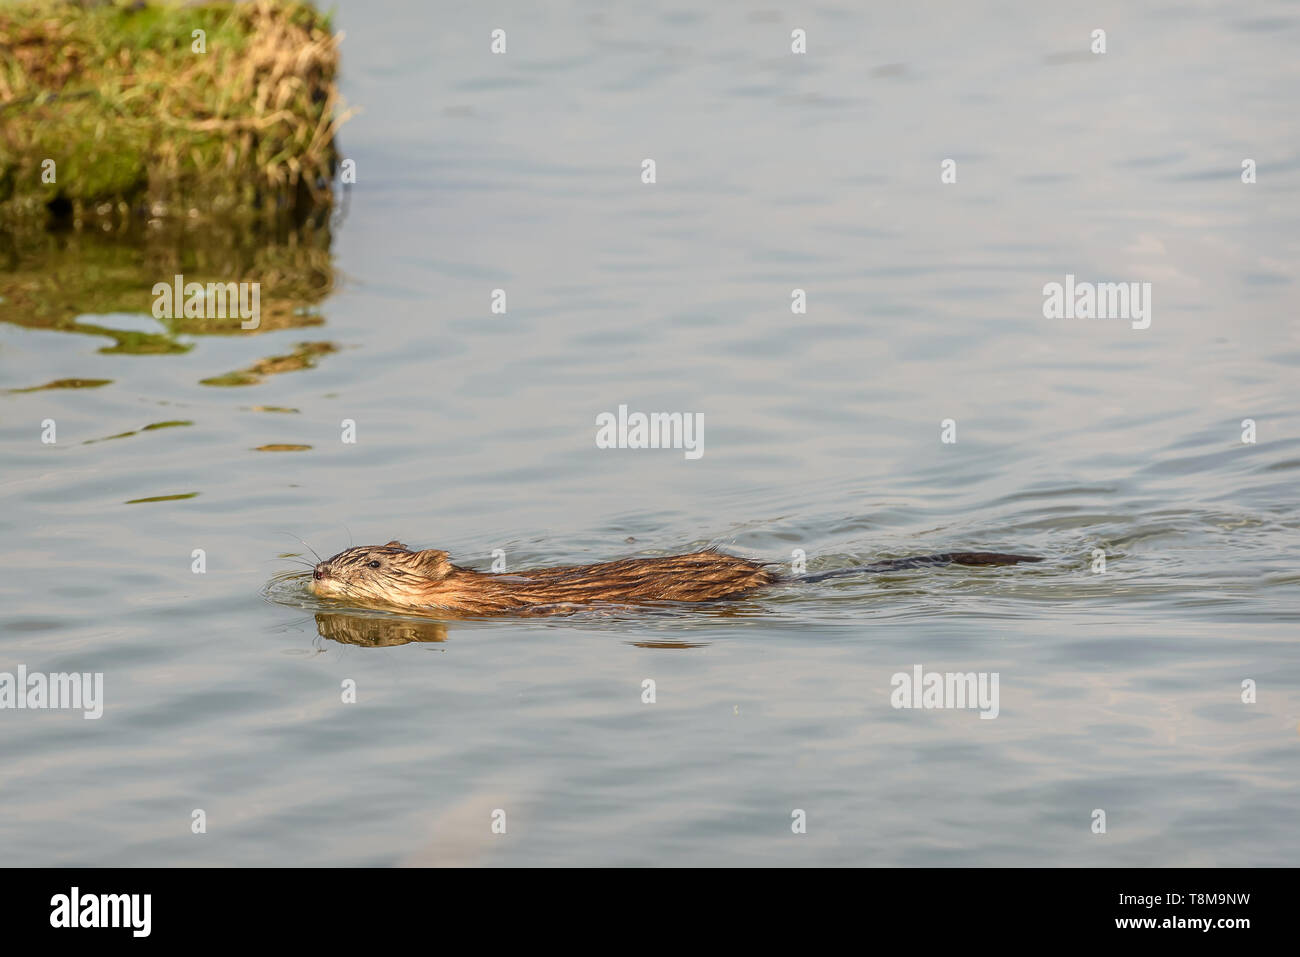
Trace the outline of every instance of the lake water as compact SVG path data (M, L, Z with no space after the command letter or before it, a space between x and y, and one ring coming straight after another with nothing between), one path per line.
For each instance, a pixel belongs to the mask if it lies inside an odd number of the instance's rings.
M823 5L803 14L752 4L383 5L343 0L344 94L364 110L340 136L357 174L325 249L193 235L174 256L81 235L6 253L0 329L0 390L0 416L0 670L103 672L104 717L65 711L0 711L0 846L5 864L1295 865L1300 848L1300 383L1299 11L1288 3L1131 5ZM322 553L397 538L485 569L501 549L509 569L715 546L787 564L802 549L811 571L953 549L1018 550L1046 556L1039 566L937 569L800 584L710 608L448 623L326 607L282 574L308 553L295 535ZM306 288L257 333L201 335L151 317L149 287L173 273L284 256ZM998 673L999 715L891 707L892 675L924 671ZM618 409L703 414L704 452L596 448L595 418ZM1151 322L1044 318L1044 284L1076 280L1151 283ZM789 52L794 28L807 30L807 54ZM506 30L507 53L489 52L494 28Z

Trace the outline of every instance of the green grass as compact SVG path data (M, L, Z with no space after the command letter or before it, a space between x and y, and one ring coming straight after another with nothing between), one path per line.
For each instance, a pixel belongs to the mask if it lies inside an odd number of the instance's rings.
M333 134L345 117L335 84L339 56L329 18L299 0L185 5L179 3L82 3L32 0L0 7L0 224L47 223L53 216L85 221L241 214L301 220L330 206L337 153ZM206 53L193 51L193 30L205 30ZM55 182L42 181L45 160L54 160Z

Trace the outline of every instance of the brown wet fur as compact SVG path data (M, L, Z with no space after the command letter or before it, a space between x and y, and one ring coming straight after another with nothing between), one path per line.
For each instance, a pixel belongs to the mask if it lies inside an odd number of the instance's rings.
M316 565L309 589L318 596L368 604L437 610L470 616L510 613L532 614L560 606L587 606L597 604L640 604L659 601L702 602L741 596L782 580L767 564L708 549L681 555L652 558L632 558L592 564L544 568L501 574L479 572L452 564L446 551L434 549L414 551L394 540L383 546L352 547ZM955 552L888 561L859 569L842 569L807 577L811 581L848 575L947 565L1001 565L1040 561L1037 557L985 552Z
M438 550L410 551L396 541L383 546L361 546L346 550L317 565L310 589L319 596L417 608L441 609L467 615L487 615L525 611L543 606L664 601L701 602L741 595L777 581L777 575L762 564L709 549L682 555L653 558L633 558L593 564L533 569L516 573L491 574L462 568L451 563L446 552Z

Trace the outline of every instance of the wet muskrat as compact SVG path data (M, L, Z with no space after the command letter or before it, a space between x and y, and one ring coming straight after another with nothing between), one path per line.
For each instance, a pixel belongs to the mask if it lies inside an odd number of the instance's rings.
M651 558L632 558L593 564L534 569L514 574L483 573L452 564L446 551L434 549L411 551L398 541L381 546L360 546L347 549L316 565L309 588L316 596L374 604L445 611L463 615L493 615L552 606L592 605L601 603L700 602L741 596L784 580L811 582L838 576L945 565L1001 565L1041 561L1038 557L986 552L954 552L885 561L876 564L784 579L773 570L773 563L756 562L710 549L679 555Z

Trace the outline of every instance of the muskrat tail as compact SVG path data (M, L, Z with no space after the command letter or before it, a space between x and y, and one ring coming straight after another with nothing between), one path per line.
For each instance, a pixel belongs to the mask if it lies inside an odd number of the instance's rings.
M796 580L803 582L817 582L832 578L861 574L880 573L916 568L938 567L953 564L972 566L999 566L1042 561L1041 557L989 552L951 552L906 558L886 560L866 566L834 570L800 577Z

